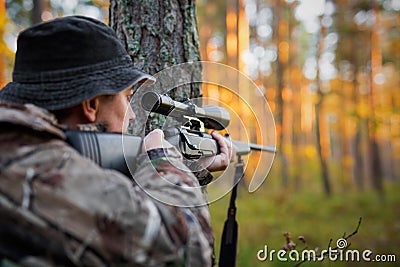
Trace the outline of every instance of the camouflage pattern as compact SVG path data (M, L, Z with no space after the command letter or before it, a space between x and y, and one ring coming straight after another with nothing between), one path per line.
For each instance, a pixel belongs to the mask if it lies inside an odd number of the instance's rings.
M179 155L172 158L158 158L155 163L142 155L134 179L140 182L141 188L119 172L103 169L91 161L81 156L64 142L65 136L52 114L31 105L22 106L0 103L0 259L8 252L8 258L17 263L40 266L211 266L213 255L213 238L208 207L198 205L205 202L201 190L193 190L193 186L199 186L197 179L184 166ZM167 195L187 207L172 206L160 202L153 198L158 194ZM160 175L173 183L162 182Z

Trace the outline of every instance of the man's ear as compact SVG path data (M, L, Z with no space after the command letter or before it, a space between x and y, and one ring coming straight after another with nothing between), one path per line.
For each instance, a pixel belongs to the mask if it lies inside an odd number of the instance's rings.
M87 120L91 123L95 122L96 120L97 113L99 109L99 102L100 104L98 97L96 97L82 102L82 109L83 113Z

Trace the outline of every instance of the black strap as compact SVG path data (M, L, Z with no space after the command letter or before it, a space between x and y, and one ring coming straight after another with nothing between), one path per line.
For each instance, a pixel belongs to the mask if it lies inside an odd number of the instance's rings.
M237 196L237 188L240 181L243 176L244 172L244 164L239 154L238 160L235 166L234 186L231 193L230 204L228 210L227 219L224 224L223 234L222 234L220 254L219 263L219 267L232 267L236 266L236 258L238 235L238 225L236 221L236 207L235 203Z

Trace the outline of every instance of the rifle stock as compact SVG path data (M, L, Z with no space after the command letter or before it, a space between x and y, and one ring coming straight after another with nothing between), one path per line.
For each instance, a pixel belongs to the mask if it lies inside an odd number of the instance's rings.
M114 169L130 177L135 170L136 166L136 157L140 154L142 145L142 137L125 134L110 133L83 131L66 131L67 141L74 148L82 155L90 159L102 167L108 169ZM178 149L186 159L197 159L201 157L213 156L219 153L219 147L217 141L209 134L204 132L188 131L185 129L171 128L164 131L165 139ZM237 155L245 155L249 154L251 150L255 150L271 152L275 153L275 148L262 146L255 144L231 140L235 146Z
M121 134L85 131L66 131L67 142L82 155L92 160L103 168L116 170L130 177L131 177L136 167L136 157L140 154L142 145L142 138L137 136Z

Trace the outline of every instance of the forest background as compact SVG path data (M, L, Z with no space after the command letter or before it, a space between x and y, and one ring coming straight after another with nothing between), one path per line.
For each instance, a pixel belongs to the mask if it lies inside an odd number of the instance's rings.
M394 255L400 262L400 193L400 113L400 5L400 0L355 0L351 1L305 0L200 0L196 2L201 59L226 64L243 72L257 85L259 91L241 91L252 98L251 108L272 112L275 119L277 154L267 179L259 189L252 193L247 190L248 180L254 173L254 162L248 162L244 184L239 192L237 221L239 225L238 266L295 266L294 262L269 261L261 262L256 253L267 245L269 249L279 250L289 243L284 234L289 231L296 250L334 247L338 238L355 231L360 217L362 221L357 234L348 239L351 249L370 250L375 254ZM32 24L67 14L84 14L108 22L109 1L103 0L0 0L0 86L10 81L18 31ZM218 256L221 231L230 197L226 196L210 204L216 240L216 253ZM216 85L204 85L202 89L205 97L222 100L231 105L240 118L247 120L249 110L236 104L224 90ZM302 266L366 266L366 262L331 260L327 259L323 262L305 262ZM258 142L263 129L249 121L250 141ZM398 266L395 262L371 262L377 266ZM259 99L267 99L267 106Z

